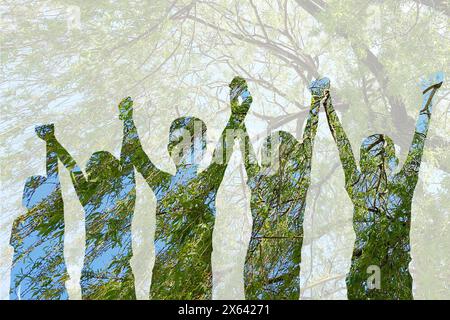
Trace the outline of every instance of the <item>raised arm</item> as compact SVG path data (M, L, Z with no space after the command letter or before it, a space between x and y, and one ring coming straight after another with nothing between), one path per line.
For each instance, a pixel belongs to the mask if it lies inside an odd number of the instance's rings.
M443 73L437 73L431 81L424 82L422 83L423 93L423 101L416 124L415 131L406 161L402 169L399 174L408 176L413 175L417 176L418 175L423 152L424 145L428 130L432 109L432 101L436 92L441 86L443 82Z
M132 164L136 169L144 178L152 189L160 184L160 180L164 177L168 175L156 167L152 162L144 150L141 144L138 132L133 119L133 103L132 98L128 97L123 99L119 105L119 117L123 122L123 137L121 151L121 165Z
M46 140L46 171L47 179L51 177L56 177L58 174L58 156L51 142ZM52 125L46 125L42 126L39 126L35 128L36 133L41 137L46 135L48 133L52 134L53 131L54 133L54 126Z
M57 161L50 161L52 160L56 160L55 157L58 158L69 171L74 186L77 192L78 193L82 192L85 188L87 181L82 172L79 166L78 166L73 158L67 151L59 142L56 138L54 134L54 124L44 125L36 127L35 130L38 136L46 142L47 148L47 156L51 155L51 159L47 159L47 174L55 172L57 169Z
M241 146L243 149L244 163L248 174L251 174L259 168L256 161L256 156L247 131L244 121L252 102L252 97L248 89L246 81L243 78L235 77L230 84L230 92L231 114L226 126L225 127L217 144L213 154L213 165L208 169L214 170L215 165L221 165L226 167L232 154L236 138L240 140Z
M317 80L312 83L310 87L312 95L311 103L309 112L306 124L303 135L302 147L306 157L310 160L312 157L312 153L314 141L317 132L319 116L320 104L325 98L325 90L329 89L329 78L322 78L324 79Z
M261 168L258 163L255 151L249 137L245 124L243 124L242 129L238 131L238 138L240 142L241 146L241 150L243 151L243 156L244 164L248 178L251 178L259 173Z
M325 99L322 100L325 108L328 122L330 130L335 141L338 149L339 155L344 171L346 186L352 185L357 179L359 175L359 173L354 156L352 150L350 142L346 134L344 129L341 124L339 119L333 106L331 96L328 90L325 94Z

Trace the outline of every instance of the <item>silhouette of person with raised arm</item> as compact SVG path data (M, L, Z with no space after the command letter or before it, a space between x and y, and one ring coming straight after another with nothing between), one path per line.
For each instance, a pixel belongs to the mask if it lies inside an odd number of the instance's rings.
M212 295L212 272L211 268L212 236L216 213L215 204L216 195L226 170L233 148L235 131L241 128L251 103L251 97L247 94L240 104L237 98L247 91L247 85L244 79L237 77L230 84L230 98L232 106L232 113L217 145L214 151L212 163L201 174L197 171L206 143L205 138L206 126L200 119L192 117L181 117L171 123L168 150L176 165L176 175L171 175L161 171L153 164L141 146L138 134L132 118L132 101L128 98L124 100L123 108L129 111L123 121L128 135L125 146L126 150L130 150L133 165L144 178L157 197L157 203L155 244L156 258L152 276L151 299L210 299Z
M135 299L134 279L129 261L132 255L131 238L131 223L135 202L135 188L134 169L131 163L130 157L125 154L122 146L120 161L107 151L95 152L88 161L85 176L73 158L57 140L52 129L49 134L44 137L49 148L55 151L58 158L70 172L72 182L85 213L86 246L84 262L80 281L83 299ZM124 134L123 146L126 145L125 139L128 135Z
M438 73L432 81L423 83L423 104L420 110L413 138L406 161L401 170L397 173L398 160L395 154L394 144L388 136L381 134L372 135L364 139L361 146L359 169L354 157L350 143L329 98L326 104L326 113L330 129L337 146L345 177L345 188L354 205L353 225L356 236L350 271L346 279L349 299L412 299L412 279L408 269L410 261L410 244L411 204L418 177L421 160L431 114L433 96L442 83L442 74Z
M58 172L58 163L55 151L47 144L46 153L46 176L33 176L27 179L24 187L23 198L23 205L29 210L26 214L17 218L14 223L11 236L10 243L14 248L14 257L11 275L11 281L10 300L21 300L60 300L67 299L68 295L65 286L65 282L68 278L64 257L64 218L63 203ZM38 126L35 130L38 136L44 139L53 129L53 126Z
M253 227L246 260L245 271L245 291L246 299L299 299L299 277L303 236L303 222L306 198L310 182L311 163L314 139L317 131L320 104L324 102L326 98L324 91L329 88L329 78L323 78L312 83L310 87L312 94L311 104L303 136L303 142L299 141L289 133L282 131L276 132L266 139L263 149L263 154L267 155L273 153L278 145L278 160L274 173L270 174L271 167L265 163L260 167L254 159L255 155L250 143L244 157L248 179L247 183L251 193L251 208L253 219ZM244 131L245 139L248 140L248 134Z

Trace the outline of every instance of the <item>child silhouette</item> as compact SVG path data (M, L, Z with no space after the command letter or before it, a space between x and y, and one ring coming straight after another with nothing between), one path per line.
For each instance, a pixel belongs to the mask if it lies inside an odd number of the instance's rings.
M135 189L134 170L129 158L125 155L122 147L120 160L116 159L113 155L105 151L95 152L88 161L85 176L73 158L55 137L53 129L43 138L46 142L48 147L54 150L58 158L70 172L73 185L85 212L86 245L85 258L80 281L83 299L135 299L134 280L129 261L132 253L131 244L131 223L135 201Z
M204 137L206 126L200 119L192 117L183 117L173 121L170 130L168 150L176 165L176 175L171 175L156 168L142 148L137 131L132 118L132 102L130 98L124 100L120 108L125 116L122 118L127 135L125 149L130 151L131 161L139 173L141 173L157 197L157 222L155 240L156 256L151 287L151 299L210 299L212 292L212 274L211 269L212 235L215 218L215 199L233 149L235 131L243 127L243 122L251 104L251 98L248 94L247 85L244 79L237 77L230 84L231 91L230 96L232 107L232 113L217 145L214 151L212 163L201 174L197 171L201 155L206 145ZM237 102L240 95L243 99L242 103Z
M278 162L274 173L270 174L270 167L265 163L260 167L255 160L254 150L250 146L245 155L245 161L248 178L247 183L251 192L251 208L253 219L253 228L245 265L245 293L247 299L299 299L299 277L303 236L303 222L306 197L310 182L311 162L314 139L317 131L319 107L326 99L325 91L329 88L329 78L323 78L312 83L310 87L312 94L311 105L301 143L289 133L282 131L274 133L266 139L263 149L263 154L268 154L275 151L275 145L279 146ZM248 136L244 130L247 141Z
M415 187L417 183L420 165L432 110L432 99L435 93L442 83L442 74L438 73L431 81L423 82L423 104L419 114L411 146L405 163L399 172L395 174L398 164L393 142L388 136L381 134L370 135L362 142L358 169L350 143L329 98L326 104L326 113L330 129L338 149L345 176L345 188L354 205L353 225L356 237L352 259L351 269L347 276L348 299L412 299L412 279L407 267L411 261L409 236L411 219L411 204ZM381 282L378 289L375 283L368 283L369 273L378 269Z
M55 151L47 144L46 157L46 176L33 176L27 179L24 187L23 198L23 205L29 210L26 214L16 219L13 226L10 242L14 249L14 258L11 273L11 283L10 300L18 299L27 300L35 299L59 300L68 299L65 282L68 278L64 257L64 217L63 204L59 179L57 157ZM35 130L39 137L44 138L53 130L53 126L49 125L37 126Z

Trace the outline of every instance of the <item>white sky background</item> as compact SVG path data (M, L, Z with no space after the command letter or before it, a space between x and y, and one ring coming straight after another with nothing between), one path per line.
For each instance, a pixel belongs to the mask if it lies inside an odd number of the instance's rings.
M192 115L206 121L210 154L229 115L228 84L235 75L246 77L254 101L246 123L255 146L259 150L267 129L288 131L301 138L304 116L310 97L306 86L315 76L327 76L331 79L332 93L345 128L357 158L361 139L375 133L388 134L396 143L403 144L399 156L401 164L405 159L421 100L418 82L420 77L440 70L449 75L448 14L413 1L366 1L348 1L340 5L326 0L328 20L307 10L313 1L222 1L173 4L166 0L147 4L119 1L112 5L72 1L19 1L1 6L2 66L0 125L1 135L0 298L8 297L11 254L8 244L13 219L24 212L21 203L23 183L28 176L45 173L45 145L34 136L34 125L55 122L57 137L83 168L93 151L108 150L118 157L122 138L122 125L117 116L117 105L126 95L135 99L135 118L144 148L158 167L173 173L174 168L166 149L171 120L183 115ZM302 253L301 278L302 298L326 299L346 298L345 275L348 270L353 246L352 207L343 186L343 174L323 112L314 151L312 179L305 216L305 239ZM450 298L449 133L448 80L437 96L413 206L411 236L415 298ZM248 196L239 152L235 152L218 197L213 259L214 298L243 298L242 270L249 233ZM69 219L66 240L66 261L73 279L77 278L82 263L83 227L79 219L82 212L67 177L63 177L65 214ZM388 80L384 84L358 56L368 47L377 57ZM402 97L406 110L406 116L399 114L387 101L388 94ZM148 205L137 206L135 228L153 213L143 211ZM136 263L136 270L144 270L153 257L147 256ZM70 284L71 298L80 298L77 280ZM148 283L148 272L141 271L143 287ZM139 201L152 201L147 189ZM232 197L238 198L231 208L226 207Z

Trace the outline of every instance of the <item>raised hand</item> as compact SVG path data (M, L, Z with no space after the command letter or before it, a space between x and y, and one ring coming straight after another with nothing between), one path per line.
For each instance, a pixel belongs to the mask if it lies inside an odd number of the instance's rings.
M319 79L318 79L312 82L309 87L313 96L324 97L328 95L329 94L330 84L330 79L326 77L323 78Z
M240 77L234 77L229 86L230 88L230 95L231 109L232 115L242 120L243 120L249 111L252 100L246 81Z
M122 120L127 120L132 118L133 106L133 102L130 96L122 100L118 107L119 109L119 119Z
M35 128L35 131L39 138L44 139L42 140L47 141L51 138L54 137L54 124L47 124L45 125L36 126Z
M440 88L444 80L444 73L442 72L438 72L428 77L430 78L425 78L421 80L420 86L424 94L433 89L437 89Z

